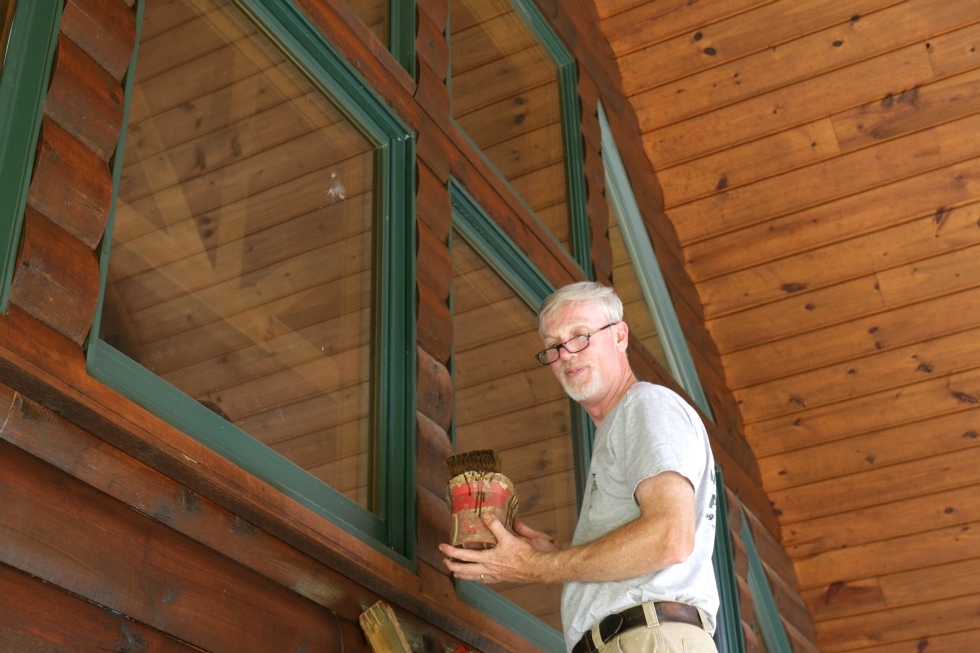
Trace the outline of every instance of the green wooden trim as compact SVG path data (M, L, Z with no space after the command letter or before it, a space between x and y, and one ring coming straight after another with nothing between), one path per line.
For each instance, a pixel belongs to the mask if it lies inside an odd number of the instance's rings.
M554 291L554 286L500 228L456 179L451 177L449 187L453 209L453 227L484 259L493 270L503 278L528 306L537 311L547 296ZM563 652L565 649L563 635L487 586L464 581L456 581L457 595L465 602L547 651ZM576 486L578 505L582 503L591 452L591 440L594 430L586 413L578 404L570 401L571 406L572 433L576 473ZM451 303L455 300L451 292Z
M126 135L123 130L114 163L114 201L100 255L102 282L95 323L86 345L89 371L95 377L322 516L354 534L380 552L415 570L415 452L416 448L414 278L415 227L414 216L415 142L412 132L323 37L298 8L269 0L237 0L241 9L307 73L309 79L334 102L376 147L376 254L380 257L374 283L377 300L372 328L375 336L373 405L375 506L377 514L367 511L150 372L98 338L108 265L115 206ZM125 126L134 82L131 74L126 81ZM139 0L137 11L137 44L142 20L143 0Z
M754 602L755 614L761 630L761 634L768 653L792 653L792 648L790 644L772 594L767 578L757 551L748 521L743 507L742 514L742 525L741 536L747 551L749 564L748 575L748 583Z
M664 344L664 350L668 360L669 370L709 419L714 420L710 405L702 387L652 245L644 224L641 212L631 188L628 175L620 156L603 108L600 102L598 112L602 138L602 157L604 162L607 194L619 219L620 230L631 259L635 267L645 300Z
M558 77L560 108L565 165L566 195L569 225L569 248L562 245L524 199L455 120L450 118L454 126L497 174L510 192L529 212L561 249L568 251L572 259L586 278L595 279L591 261L591 247L581 130L577 85L576 63L532 0L510 0L511 4L555 64ZM451 64L446 83L452 99ZM451 29L446 28L447 42L451 40Z
M0 78L0 312L6 312L29 187L32 175L44 104L51 72L63 6L62 2L20 1L15 9Z
M566 649L563 634L521 608L487 586L468 581L454 580L457 596L467 604L507 627L511 631L523 637L541 649L554 653L565 653Z
M716 620L716 628L714 637L719 653L745 653L745 645L741 625L741 616L734 565L734 552L728 516L727 500L721 467L715 466L716 502L716 526L715 547L712 559L719 594L720 604Z
M388 24L388 47L394 57L413 78L417 80L417 69L415 43L417 26L415 0L389 0L388 7L389 11Z
M536 5L530 0L510 0L516 12L521 16L556 65L558 76L563 141L566 165L565 172L569 226L569 238L572 256L589 279L595 279L591 262L591 249L585 177L580 115L577 88L577 74L576 63Z

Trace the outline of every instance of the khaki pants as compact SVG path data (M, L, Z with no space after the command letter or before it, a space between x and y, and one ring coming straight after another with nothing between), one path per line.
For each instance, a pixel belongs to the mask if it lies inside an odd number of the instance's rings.
M612 639L598 650L602 653L718 653L713 639L706 630L690 624L674 622L660 622L651 606L644 604L647 627L640 626L624 632Z

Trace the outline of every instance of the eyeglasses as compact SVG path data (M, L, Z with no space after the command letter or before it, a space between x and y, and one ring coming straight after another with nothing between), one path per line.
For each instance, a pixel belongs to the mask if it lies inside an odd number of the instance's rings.
M564 342L549 347L537 353L535 357L542 365L549 365L560 359L560 349L564 348L570 354L577 353L587 348L590 343L590 338L594 335L619 323L619 321L610 323L591 333L583 334L574 337Z

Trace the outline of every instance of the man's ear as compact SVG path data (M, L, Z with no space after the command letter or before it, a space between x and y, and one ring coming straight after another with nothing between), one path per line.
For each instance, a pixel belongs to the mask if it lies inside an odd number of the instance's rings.
M628 333L629 335L629 329L626 321L622 321L615 327L616 331L616 345L624 350L627 348L629 340Z

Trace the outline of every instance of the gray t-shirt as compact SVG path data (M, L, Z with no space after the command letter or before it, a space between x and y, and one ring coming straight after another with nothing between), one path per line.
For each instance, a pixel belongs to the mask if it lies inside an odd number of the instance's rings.
M640 513L634 495L639 482L666 471L674 471L689 479L695 490L696 526L694 551L687 561L652 574L615 582L590 583L572 582L565 584L562 596L562 618L568 651L596 623L604 617L645 601L678 601L703 609L713 632L719 601L711 558L714 544L716 495L714 462L705 428L697 412L673 391L665 387L639 381L632 386L602 422L596 433L588 483L589 487L572 541L573 546L589 542L639 517Z

